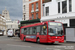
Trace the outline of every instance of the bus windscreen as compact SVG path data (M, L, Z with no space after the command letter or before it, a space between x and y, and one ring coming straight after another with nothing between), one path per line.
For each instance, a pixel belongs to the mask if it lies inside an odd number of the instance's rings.
M61 23L49 22L48 25L48 35L55 36L62 36L63 34L63 28Z

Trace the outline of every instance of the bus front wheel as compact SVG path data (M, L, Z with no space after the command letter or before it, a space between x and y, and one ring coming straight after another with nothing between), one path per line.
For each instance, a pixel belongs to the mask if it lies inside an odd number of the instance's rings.
M38 37L37 39L37 43L40 43L40 39Z

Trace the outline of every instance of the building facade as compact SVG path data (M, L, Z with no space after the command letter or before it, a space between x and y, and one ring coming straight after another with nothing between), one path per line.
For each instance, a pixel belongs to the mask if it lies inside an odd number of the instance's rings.
M9 11L5 8L6 9L2 11L2 15L5 17L6 21L11 21L9 14Z
M6 35L6 20L3 15L0 14L0 34Z
M15 21L7 21L6 26L7 24L7 31L11 29L12 30L13 30L15 36L15 31L19 29L18 26L18 20L13 20Z
M41 4L42 4L44 0L42 0L42 3L41 0L29 0L29 18L30 20L37 19L41 19L41 14L42 16L41 11Z
M29 0L23 0L23 16L22 20L29 20Z
M62 22L64 25L64 27L75 27L75 22L74 24L75 20L75 5L74 7L75 3L74 4L75 0L52 0L49 2L43 3L43 13L44 11L43 15L44 14L42 18L41 17L41 21L48 21L49 20Z
M13 30L15 36L15 32L18 28L19 30L18 25L18 20L16 20L12 21L10 18L9 11L5 8L6 9L2 11L2 13L6 19L6 33L7 33L9 29Z

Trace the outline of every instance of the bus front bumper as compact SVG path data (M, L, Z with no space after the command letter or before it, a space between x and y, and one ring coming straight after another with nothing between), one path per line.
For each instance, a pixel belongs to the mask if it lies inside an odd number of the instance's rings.
M48 43L64 43L64 40L60 41L48 41Z

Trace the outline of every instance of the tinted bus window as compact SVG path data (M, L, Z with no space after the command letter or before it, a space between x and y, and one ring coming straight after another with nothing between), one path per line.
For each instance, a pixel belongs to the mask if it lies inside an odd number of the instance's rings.
M36 27L33 27L33 34L36 35Z
M40 29L41 30L39 25L38 27L37 25L37 33L41 34L40 33Z
M27 28L27 34L31 33L30 32L30 28Z
M27 33L27 28L24 28L24 35L28 34Z
M32 36L32 26L30 29L30 33Z
M24 28L21 29L21 34L25 33L24 32Z

